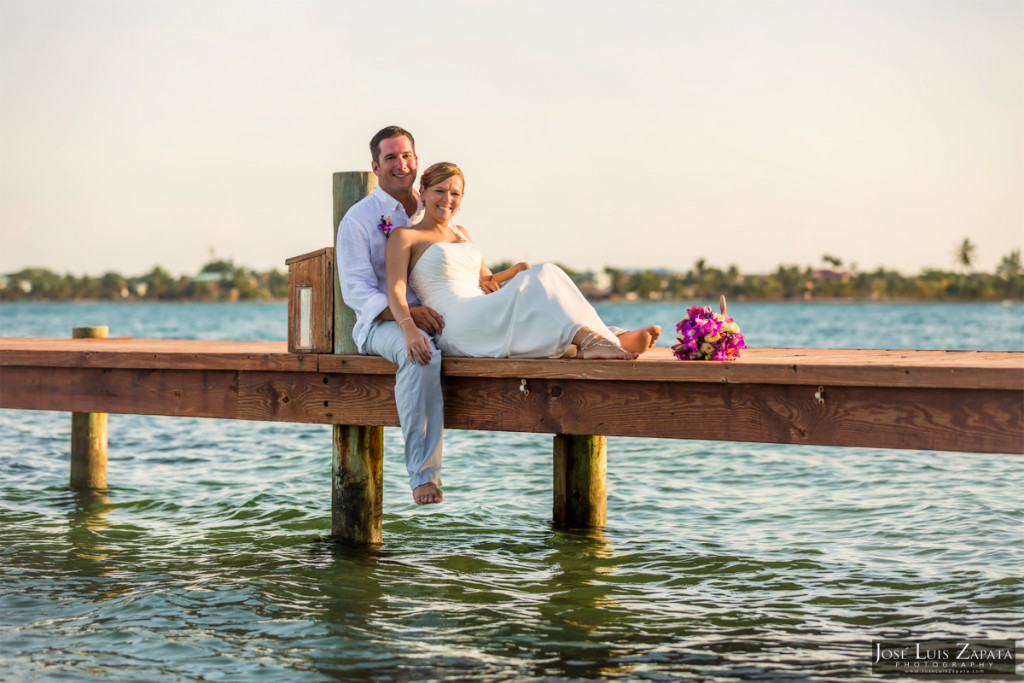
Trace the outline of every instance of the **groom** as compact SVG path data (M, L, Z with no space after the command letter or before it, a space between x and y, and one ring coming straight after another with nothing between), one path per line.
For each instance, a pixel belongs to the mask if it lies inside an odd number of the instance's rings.
M431 361L424 366L410 360L405 348L405 339L388 306L385 270L385 248L387 236L393 228L405 227L422 211L418 194L414 188L418 167L413 136L401 127L389 126L378 132L371 140L372 170L379 180L373 193L352 205L339 224L336 248L340 285L344 302L355 311L357 318L353 331L354 340L360 353L383 356L397 365L395 396L399 419L405 441L405 458L414 500L418 504L440 503L443 498L440 488L441 450L444 415L440 377L441 355L432 338L443 328L442 316L428 306L422 306L410 288L408 296L411 316L417 327L425 332L431 349Z

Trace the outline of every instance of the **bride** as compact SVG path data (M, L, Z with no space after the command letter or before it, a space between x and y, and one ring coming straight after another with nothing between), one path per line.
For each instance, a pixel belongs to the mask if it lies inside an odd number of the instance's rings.
M428 342L412 321L405 294L410 284L421 301L441 314L444 326L436 343L445 355L481 357L562 357L575 344L578 359L633 359L651 346L661 333L657 325L616 335L603 322L569 277L556 265L548 264L532 268L523 262L498 273L491 273L465 228L455 226L452 221L462 199L465 177L456 165L442 161L430 167L422 174L420 192L424 208L424 218L413 227L393 229L386 245L386 275L390 309L405 336L407 353L412 361L426 365L432 355Z

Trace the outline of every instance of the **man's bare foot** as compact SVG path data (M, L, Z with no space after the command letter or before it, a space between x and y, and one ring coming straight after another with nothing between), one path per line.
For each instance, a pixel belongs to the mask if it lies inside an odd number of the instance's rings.
M435 484L429 482L415 487L412 492L414 500L418 505L441 503L443 499L443 495L441 491Z
M622 347L628 351L638 354L642 354L652 347L659 337L661 333L661 329L659 325L652 325L645 328L623 332L617 336Z

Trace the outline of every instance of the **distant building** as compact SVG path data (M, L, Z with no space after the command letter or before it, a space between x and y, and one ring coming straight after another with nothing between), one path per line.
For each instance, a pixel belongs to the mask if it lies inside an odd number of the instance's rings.
M572 278L582 294L588 299L601 299L606 298L611 294L612 282L611 278L604 270L597 273L588 271L574 274Z
M227 279L228 274L220 272L204 271L193 277L191 281L195 283L213 283L219 285Z
M814 280L821 281L832 281L849 282L853 276L849 271L829 270L816 270L812 272Z

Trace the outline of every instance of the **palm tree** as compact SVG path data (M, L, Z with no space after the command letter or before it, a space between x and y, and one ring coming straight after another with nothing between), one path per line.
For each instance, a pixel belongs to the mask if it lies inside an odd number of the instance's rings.
M996 271L996 274L1007 279L1015 277L1021 274L1024 268L1022 268L1021 249L1015 249L1003 257Z
M955 260L962 270L959 280L958 287L958 294L962 298L964 287L964 279L968 274L974 260L975 245L966 236L963 241L956 247L955 254Z
M969 238L965 238L956 248L955 253L955 262L966 272L970 269L974 262L974 258L976 247Z
M1020 298L1024 297L1024 278L1021 277L1024 272L1024 266L1022 266L1021 253L1021 249L1015 249L1003 257L996 271L997 276L999 276L1003 282L1004 291L1006 296L1012 298Z

